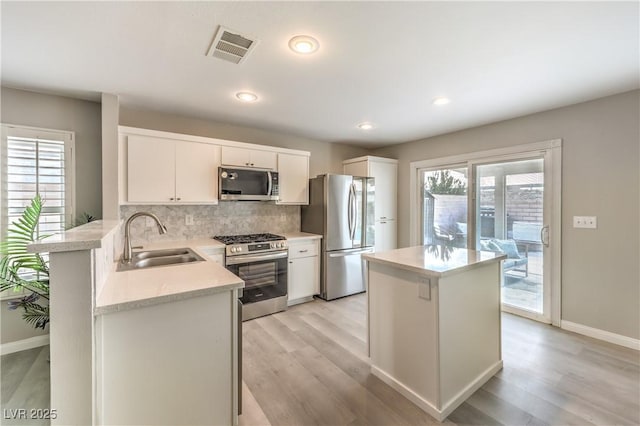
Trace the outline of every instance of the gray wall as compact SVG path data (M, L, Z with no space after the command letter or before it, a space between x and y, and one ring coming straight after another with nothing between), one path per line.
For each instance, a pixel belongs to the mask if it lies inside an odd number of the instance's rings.
M2 87L1 92L1 111L0 119L2 123L71 131L75 131L76 165L76 211L77 215L87 212L97 217L101 217L102 213L101 135L101 107L99 103Z
M145 128L201 136L245 142L307 151L311 152L310 163L310 176L313 177L319 174L330 172L335 173L342 173L342 160L367 155L369 151L365 149L334 143L328 143L290 135L204 120L184 117L158 112L132 109L120 106L120 124L126 126Z
M640 91L633 91L588 102L422 140L375 150L374 154L399 159L398 196L398 220L399 246L407 246L409 241L409 162L559 138L563 139L562 202L562 319L636 339L640 338L640 270L638 264L640 257L639 200L640 136L639 131ZM573 215L593 215L598 217L598 228L594 230L573 229L571 220Z
M101 107L99 103L2 87L0 94L0 119L2 123L71 131L75 131L76 165L76 211L77 215L87 212L100 218L102 211L101 152ZM5 343L20 340L49 332L34 329L23 321L19 311L8 311L5 300L0 305L1 336L0 342Z

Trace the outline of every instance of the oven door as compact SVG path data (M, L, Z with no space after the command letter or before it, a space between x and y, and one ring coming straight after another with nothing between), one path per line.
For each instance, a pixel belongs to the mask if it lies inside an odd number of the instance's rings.
M242 296L240 299L244 305L287 295L287 267L288 251L281 251L264 254L248 255L229 257L226 258L226 268L242 279L245 283Z

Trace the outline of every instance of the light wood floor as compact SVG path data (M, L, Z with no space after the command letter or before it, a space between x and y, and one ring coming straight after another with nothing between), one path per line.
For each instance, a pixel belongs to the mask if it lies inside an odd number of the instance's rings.
M359 295L328 302L319 300L290 308L285 312L243 323L244 349L245 412L241 417L241 425L421 425L438 424L435 420L371 374L365 351L366 325L365 321L366 295ZM503 314L503 352L504 368L448 417L444 423L462 425L640 425L640 356L638 352L571 333L509 314Z
M366 425L429 425L437 422L395 391L370 374L365 351L365 295L358 295L330 302L318 300L290 308L285 312L243 323L244 351L243 413L240 417L241 426ZM503 314L503 351L504 369L462 404L444 423L462 425L640 425L640 354L636 351L588 338L508 314ZM49 399L49 366L46 361L48 346L1 357L2 408L47 408ZM0 419L0 423L30 425L35 423Z
M6 414L5 410L29 409L48 409L50 404L49 367L48 359L49 353L49 345L24 351L3 355L0 361L0 398L2 409L0 416L0 425L48 425L50 421L41 419L12 419L10 415Z

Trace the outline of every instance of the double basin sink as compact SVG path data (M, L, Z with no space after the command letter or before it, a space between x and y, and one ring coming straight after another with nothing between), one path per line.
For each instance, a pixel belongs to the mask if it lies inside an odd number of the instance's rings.
M156 267L177 265L203 261L206 260L189 248L177 248L175 249L153 250L133 252L131 261L127 263L119 262L116 271L128 271Z

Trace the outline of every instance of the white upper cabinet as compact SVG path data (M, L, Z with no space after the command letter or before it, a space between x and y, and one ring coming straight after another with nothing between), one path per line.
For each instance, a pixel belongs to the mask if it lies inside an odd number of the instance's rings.
M279 204L292 205L308 205L309 152L261 145L257 145L211 138L144 129L120 126L119 144L118 195L120 204L218 204L218 170L220 166L261 169L279 172Z
M276 152L255 150L251 149L228 146L222 146L222 154L221 163L225 166L251 167L265 169L276 170L277 166L277 156Z
M278 158L279 192L279 199L278 204L308 205L308 200L309 160L309 156L303 155L278 153Z
M220 147L215 145L154 137L134 135L129 135L127 139L127 190L129 203L153 203L164 204L175 203L216 204L218 200L217 190L217 171L220 164Z
M379 157L367 156L343 161L344 173L351 175L373 177L375 178L375 220L391 220L396 219L397 211L397 160Z
M220 165L220 147L215 145L202 143L184 142L178 142L176 145L176 200L180 202L192 203L211 202L217 202L218 198L218 168Z
M397 215L397 163L373 161L369 161L369 175L375 178L376 197L375 204L375 214L376 220L386 220L395 219Z
M157 202L168 203L174 201L175 197L175 142L171 140L141 136L129 136L127 141L128 163L128 202Z

